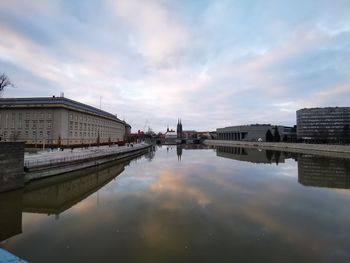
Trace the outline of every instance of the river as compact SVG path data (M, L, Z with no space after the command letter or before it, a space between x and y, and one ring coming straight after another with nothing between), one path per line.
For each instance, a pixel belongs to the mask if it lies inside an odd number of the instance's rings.
M229 147L205 148L198 146L162 146L144 156L121 163L110 164L73 173L32 182L22 189L0 195L0 233L1 247L30 262L350 262L350 160L319 157L312 155Z

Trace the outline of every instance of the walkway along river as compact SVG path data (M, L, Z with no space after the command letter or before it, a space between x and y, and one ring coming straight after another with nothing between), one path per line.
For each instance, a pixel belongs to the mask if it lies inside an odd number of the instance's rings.
M27 154L24 159L25 181L27 182L31 180L37 179L69 172L89 167L94 166L113 161L120 160L134 156L136 156L149 151L152 146L145 143L140 143L138 144L129 144L126 146L116 146L118 145L108 146L94 147L79 149L59 151L58 150L52 151L44 151L37 154Z

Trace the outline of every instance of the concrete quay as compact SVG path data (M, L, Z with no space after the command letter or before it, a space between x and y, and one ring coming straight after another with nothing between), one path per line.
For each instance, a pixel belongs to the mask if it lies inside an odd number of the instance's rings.
M120 160L134 156L137 156L146 152L153 146L145 143L140 143L127 146L108 146L92 147L84 149L75 149L72 151L68 149L61 151L56 150L52 151L42 151L36 154L26 154L24 160L25 177L24 178L25 182L38 179L69 172L110 162Z
M0 142L0 192L3 192L20 188L24 186L24 179L23 181L24 175L23 169L24 155L24 142Z
M271 150L282 151L298 153L310 154L324 156L328 157L343 158L350 159L350 145L339 145L317 144L295 143L273 142L261 142L239 141L213 140L205 140L204 144L211 146L229 146L233 147L254 148L268 149Z

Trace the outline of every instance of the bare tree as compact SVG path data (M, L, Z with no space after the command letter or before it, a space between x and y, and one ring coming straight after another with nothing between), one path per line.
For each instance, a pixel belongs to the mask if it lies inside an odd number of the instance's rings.
M14 87L14 85L6 74L5 75L4 73L0 75L0 95L1 95L5 88L8 86Z

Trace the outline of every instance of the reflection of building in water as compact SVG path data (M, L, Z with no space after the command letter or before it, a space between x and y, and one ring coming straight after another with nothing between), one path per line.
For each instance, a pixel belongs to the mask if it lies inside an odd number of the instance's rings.
M350 161L346 159L340 159L324 157L316 156L305 155L301 155L298 159L298 174L299 172L298 181L303 185L308 186L312 186L332 188L341 188L350 189Z
M149 160L147 161L152 161L154 159L155 155L155 148L153 149L147 153L145 154L144 155L145 159ZM141 159L141 156L140 157Z
M176 149L177 151L178 162L179 161L181 161L183 147L178 145Z
M15 235L22 233L22 189L14 191L12 191L0 194L0 241L5 240Z
M53 214L59 214L95 192L109 182L123 171L125 166L128 163L121 163L119 164L107 164L104 166L90 168L63 175L51 177L43 180L34 181L25 187L23 195L23 211L26 212Z
M285 154L284 152L268 150L263 150L251 148L232 147L222 146L217 146L217 156L243 161L255 163L284 163L285 159L290 157Z

